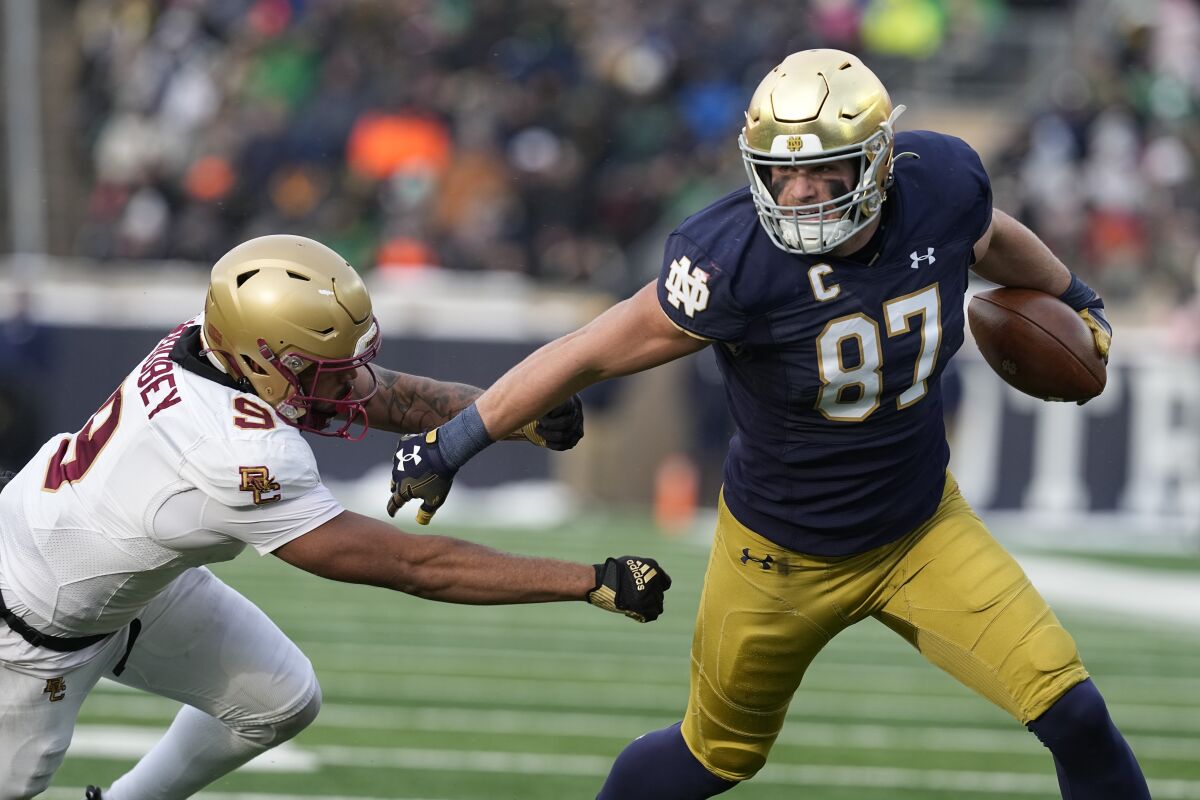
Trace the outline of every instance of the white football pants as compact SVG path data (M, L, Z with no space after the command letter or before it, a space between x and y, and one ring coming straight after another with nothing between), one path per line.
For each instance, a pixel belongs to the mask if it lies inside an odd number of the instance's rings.
M63 759L84 699L102 676L186 704L165 738L104 796L119 800L171 800L188 796L272 746L287 740L313 720L320 705L320 690L310 662L263 612L203 567L185 572L148 606L140 617L143 627L120 677L111 672L126 650L127 632L116 633L91 660L54 680L29 677L0 664L0 800L26 800L45 790Z

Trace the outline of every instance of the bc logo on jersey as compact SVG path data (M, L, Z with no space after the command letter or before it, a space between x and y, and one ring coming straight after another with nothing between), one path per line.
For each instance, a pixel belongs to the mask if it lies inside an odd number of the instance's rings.
M707 285L708 274L698 267L693 268L689 258L685 256L672 261L669 274L664 283L667 293L667 299L675 309L682 307L688 317L694 317L695 313L708 308L709 292Z
M279 490L281 485L272 478L266 466L257 466L247 467L243 466L238 468L241 476L240 491L253 492L253 501L255 505L260 505L278 501L283 498ZM276 494L267 494L274 491Z
M66 685L63 677L57 677L55 678L47 679L45 688L43 690L43 694L48 694L48 702L57 702L65 699Z

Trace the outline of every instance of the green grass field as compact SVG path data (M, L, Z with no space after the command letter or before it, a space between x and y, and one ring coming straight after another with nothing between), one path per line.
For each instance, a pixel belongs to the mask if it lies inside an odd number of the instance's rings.
M326 703L317 722L267 763L226 778L200 796L224 800L270 800L274 798L392 798L396 800L562 800L593 797L617 752L633 737L679 719L686 701L690 635L707 549L697 542L660 538L645 522L623 520L534 533L443 530L513 551L590 561L627 552L653 554L669 567L674 579L664 619L646 626L578 604L478 608L438 604L369 588L334 584L303 574L270 557L243 556L215 571L269 613L314 661ZM885 627L868 621L843 634L818 658L793 704L789 721L763 773L728 796L812 800L958 800L1059 797L1048 752L1015 722L935 669ZM1200 627L1183 632L1149 623L1109 622L1082 609L1058 609L1148 775L1155 800L1200 798ZM80 798L87 782L106 784L123 772L170 720L174 704L103 682L85 704L75 744L46 798Z

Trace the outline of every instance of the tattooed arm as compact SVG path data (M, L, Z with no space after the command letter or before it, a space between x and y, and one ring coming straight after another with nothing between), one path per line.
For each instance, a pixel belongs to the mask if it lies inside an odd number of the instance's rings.
M371 366L378 379L378 390L366 405L371 428L398 433L417 433L440 426L456 415L482 393L482 389L464 384L444 382L420 376L391 371L378 366Z
M378 384L377 393L365 404L371 428L402 434L423 432L443 425L472 403L484 390L465 384L438 381L427 377L396 372L372 365ZM502 438L509 441L526 441L554 450L566 450L574 446L583 434L582 406L577 396L573 396L540 418L527 424ZM359 375L359 390L366 391L366 376Z

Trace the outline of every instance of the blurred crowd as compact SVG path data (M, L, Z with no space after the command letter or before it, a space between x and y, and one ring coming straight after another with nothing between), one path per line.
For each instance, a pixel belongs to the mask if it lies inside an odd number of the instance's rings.
M82 0L75 21L80 50L79 155L90 191L75 251L90 258L179 259L208 264L238 241L268 232L300 232L330 244L362 270L502 270L624 294L655 269L663 235L683 217L745 180L734 143L745 103L757 82L783 54L815 45L858 51L900 95L918 82L904 67L934 63L940 75L957 68L988 71L1015 58L990 48L1020 0L818 0L783 4L761 0L609 0L600 4L571 0ZM1200 150L1200 5L1192 0L1082 0L1061 4L1060 15L1075 22L1071 53L1047 54L1043 79L1027 87L1004 147L986 154L999 206L1017 214L1114 303L1151 296L1179 305L1195 302L1200 248L1200 196L1194 179Z
M1037 103L1038 111L1022 122L1010 145L990 163L998 206L1018 213L1059 254L1100 288L1112 304L1135 300L1144 307L1174 307L1190 311L1186 325L1194 338L1200 330L1200 306L1195 303L1200 281L1200 195L1195 181L1200 151L1200 6L1192 0L1159 0L1154 3L1129 2L1093 29L1080 31L1068 68L1055 72Z
M965 57L986 62L988 38L1015 0L820 0L786 4L760 0L608 0L596 4L577 0L82 0L75 24L80 48L79 154L91 188L76 251L91 258L173 258L209 263L239 240L269 232L303 232L341 251L360 269L508 270L620 292L642 279L642 260L654 264L663 233L712 198L745 181L734 142L745 104L756 83L786 53L818 45L840 46L894 64L923 60L953 41Z

